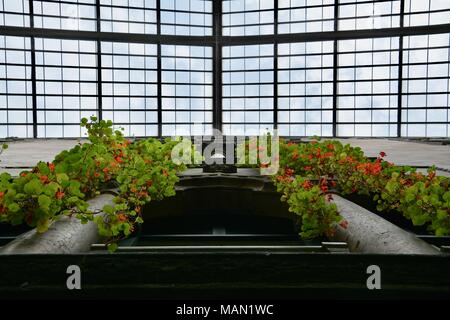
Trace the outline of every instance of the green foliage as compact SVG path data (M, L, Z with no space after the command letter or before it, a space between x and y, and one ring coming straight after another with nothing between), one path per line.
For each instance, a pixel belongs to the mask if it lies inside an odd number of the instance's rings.
M438 235L450 235L450 194L449 190L450 178L436 176L436 168L430 168L427 175L418 172L413 168L405 166L397 166L384 160L384 151L376 160L371 160L366 157L360 148L355 148L348 145L344 145L337 141L327 140L300 144L280 142L280 171L277 180L277 184L291 185L299 177L303 177L320 183L325 194L330 185L344 194L354 193L372 196L377 205L378 211L391 210L398 211L415 225L426 225L430 231ZM314 225L316 229L315 234L324 234L328 226L330 230L337 221L332 219L314 219L319 222ZM291 194L291 198L287 197L291 208L296 213L301 212L298 208L303 198ZM315 214L323 218L324 205L320 201L321 206L316 208L316 199L311 202L315 208ZM297 192L303 192L301 188L297 188Z
M98 226L99 234L105 238L110 250L115 250L117 241L130 235L137 225L144 222L141 214L142 206L152 200L159 200L175 194L174 184L179 180L175 173L186 168L182 164L176 165L171 160L171 151L177 142L168 140L163 143L158 140L151 138L132 143L124 137L121 131L114 129L111 121L98 121L96 117L91 117L90 121L84 117L81 121L81 126L86 128L88 133L88 142L80 143L70 150L66 150L57 155L52 163L39 162L33 170L22 172L17 179L5 173L0 175L0 222L9 223L16 225L24 223L37 228L38 232L45 232L54 220L62 214L77 217L83 223L93 220ZM114 198L115 206L104 206L101 216L90 210L86 200L95 196L105 190L118 185L119 194Z

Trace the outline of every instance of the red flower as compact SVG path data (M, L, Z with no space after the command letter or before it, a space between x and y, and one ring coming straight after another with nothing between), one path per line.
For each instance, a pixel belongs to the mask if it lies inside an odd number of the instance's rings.
M55 195L56 199L60 200L64 197L65 193L61 191L57 191Z
M51 172L54 172L55 169L55 165L53 163L49 163L48 166Z
M327 145L327 148L330 150L334 150L334 145L330 143L330 144Z
M21 177L25 177L29 174L26 172L24 172L20 174Z
M119 156L116 156L115 159L118 163L123 163L123 159Z
M311 171L312 169L312 167L310 166L305 166L304 169L306 171Z
M288 176L293 176L294 174L294 170L290 168L286 168L285 170L285 174Z
M432 171L428 173L428 177L431 181L436 175L436 172L434 171Z
M0 192L0 199L4 196L4 192Z
M298 153L296 152L295 151L292 155L292 159L295 160L297 160L299 157Z
M41 176L40 177L40 181L45 184L46 183L48 182L48 177L45 175Z
M163 169L162 172L162 174L166 177L169 175L167 170L165 169Z
M127 219L126 215L122 214L119 214L118 216L118 220L122 222L126 221Z
M338 186L337 185L336 181L330 181L330 186L334 188L334 187Z
M380 157L382 158L386 157L386 153L382 151L382 152L379 153Z
M302 187L307 190L311 189L313 186L313 184L308 180L304 182L303 181Z
M320 187L323 193L325 193L329 190L328 189L327 185L324 184L323 183Z

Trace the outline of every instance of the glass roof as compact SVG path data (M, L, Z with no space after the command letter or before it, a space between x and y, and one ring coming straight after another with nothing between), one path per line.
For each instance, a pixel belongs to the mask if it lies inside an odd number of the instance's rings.
M253 135L278 129L279 135L293 137L318 136L361 137L450 137L450 1L444 0L182 0L0 0L0 137L38 138L55 137L79 137L84 135L78 124L82 117L93 115L112 120L130 136L210 135L214 127L222 130L224 134Z

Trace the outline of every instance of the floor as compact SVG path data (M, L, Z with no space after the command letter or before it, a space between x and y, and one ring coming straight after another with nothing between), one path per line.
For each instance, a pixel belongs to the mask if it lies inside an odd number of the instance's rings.
M377 156L381 150L387 154L386 160L393 162L397 164L416 166L423 168L428 167L434 164L440 169L438 173L450 177L450 145L435 144L419 142L391 140L385 139L341 139L342 142L361 147L368 156ZM23 170L29 169L39 161L52 161L55 155L61 151L72 147L79 142L76 140L51 139L47 140L22 140L8 143L10 147L0 155L0 172L8 172L13 175L17 175Z

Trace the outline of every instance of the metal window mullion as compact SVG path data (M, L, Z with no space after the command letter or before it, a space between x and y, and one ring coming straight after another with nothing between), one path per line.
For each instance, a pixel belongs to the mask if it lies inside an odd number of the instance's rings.
M278 129L278 44L276 41L273 44L274 48L273 46L274 67L273 65L274 73L273 77L274 89L273 113L274 130ZM278 35L278 0L274 0L274 31L275 35Z
M36 78L36 68L35 45L35 37L31 35L30 40L30 45L31 53L30 51L31 59L31 72L32 94L32 103L33 125L33 138L38 138L37 123L37 111ZM34 8L33 1L29 1L30 26L30 29L34 29Z
M398 59L398 82L397 99L398 97L397 104L397 137L400 138L401 136L402 118L403 88L403 54L404 36L400 34L399 39L399 46L398 50L399 54ZM400 28L404 28L405 0L400 0ZM409 58L408 61L409 64ZM390 128L389 131L390 134Z
M338 132L337 131L337 114L338 92L338 40L334 39L333 44L333 97L332 126L332 133L333 137L337 137ZM334 5L334 32L338 32L339 20L339 6L338 1L340 0L335 0Z
M97 50L97 96L98 94L97 103L97 108L98 116L99 120L103 120L103 101L102 78L102 58L101 43L101 39L100 37L96 40ZM96 16L97 32L100 33L101 31L101 11L100 0L96 0Z
M213 36L214 40L213 51L213 129L223 130L222 111L222 98L223 94L222 89L222 51L223 45L221 37L222 37L222 1L213 1Z

